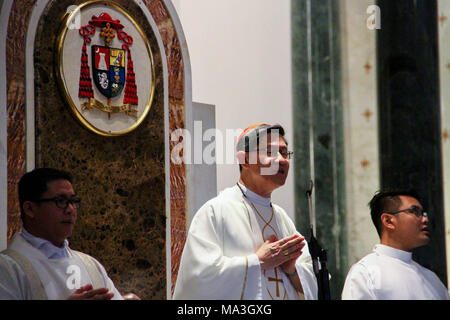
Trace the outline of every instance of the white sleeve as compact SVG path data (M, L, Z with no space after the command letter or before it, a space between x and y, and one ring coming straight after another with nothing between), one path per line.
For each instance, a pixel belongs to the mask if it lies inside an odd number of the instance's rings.
M253 299L259 295L261 282L261 271L258 258L254 253L247 256L225 256L222 249L223 245L222 225L215 215L213 205L208 204L202 207L195 215L190 228L181 259L178 275L173 297L175 299L236 299Z
M125 300L115 286L113 282L109 277L104 267L94 258L93 259L94 261L101 272L105 285L105 286L110 292L114 293L112 300Z
M374 281L371 277L371 275L365 266L359 263L353 265L348 274L345 282L342 294L342 300L377 300L376 296L373 290L374 286Z
M8 256L0 253L0 300L32 300L31 289L28 279L25 274L16 262Z

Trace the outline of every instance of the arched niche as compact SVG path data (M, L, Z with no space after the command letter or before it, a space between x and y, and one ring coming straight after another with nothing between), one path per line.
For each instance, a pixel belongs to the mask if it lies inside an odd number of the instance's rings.
M6 158L6 165L1 166L2 199L6 199L7 209L1 218L7 222L6 230L0 230L1 236L9 241L21 227L19 206L16 193L17 183L23 173L36 167L53 166L72 171L76 188L85 201L70 246L96 256L105 266L121 292L131 290L148 299L170 299L186 235L186 222L189 170L184 164L176 165L170 162L170 152L176 142L169 142L170 132L179 128L191 129L191 108L192 104L190 64L182 28L170 0L133 1L113 0L132 13L134 18L143 26L151 44L156 73L155 94L151 111L139 128L124 136L112 138L99 137L83 128L70 113L56 83L53 44L61 19L69 5L80 4L85 1L25 1L3 2L1 14L6 27L0 37L5 64L1 67L6 77L0 79L0 84L5 91L6 108L1 110L6 116L1 123L2 157Z

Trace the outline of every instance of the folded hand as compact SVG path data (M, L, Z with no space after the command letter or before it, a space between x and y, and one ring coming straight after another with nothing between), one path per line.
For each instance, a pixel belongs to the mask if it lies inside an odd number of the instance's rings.
M295 235L278 240L274 234L267 240L264 243L256 252L259 259L261 268L262 270L271 269L282 265L283 271L290 273L295 271L295 261L302 253L301 249L305 246L304 237L300 237L299 235Z

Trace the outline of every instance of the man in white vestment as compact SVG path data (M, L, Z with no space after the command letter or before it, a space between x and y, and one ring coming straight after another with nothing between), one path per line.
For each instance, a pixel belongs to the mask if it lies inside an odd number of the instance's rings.
M241 173L239 182L233 187L223 190L217 197L210 200L199 209L192 221L182 256L173 298L178 299L259 299L270 300L317 299L317 281L313 271L311 259L305 239L297 232L293 222L282 208L271 202L271 193L285 183L289 169L289 160L293 152L288 151L283 128L279 125L257 124L246 129L238 139L237 150Z
M40 168L27 173L22 177L19 183L19 199L23 226L21 232L15 234L8 248L0 253L0 299L7 300L43 300L68 299L75 300L90 299L94 300L123 299L108 276L103 266L95 259L85 254L69 249L67 238L71 235L77 218L77 210L81 201L76 195L72 186L72 177L66 172L49 168ZM138 299L136 295L130 294L129 299Z
M422 206L416 193L412 191L391 191L377 193L370 202L371 216L380 238L380 244L375 245L373 251L351 267L345 282L342 294L342 299L376 300L426 300L449 299L448 290L440 280L435 273L412 260L412 250L418 247L426 245L429 241L428 217Z

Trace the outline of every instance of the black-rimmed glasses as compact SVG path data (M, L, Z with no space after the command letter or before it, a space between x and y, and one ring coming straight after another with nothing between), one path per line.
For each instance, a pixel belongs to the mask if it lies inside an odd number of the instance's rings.
M282 150L278 150L278 152L277 153L273 152L269 149L259 149L255 151L262 153L262 152L266 152L264 154L269 157L271 157L276 156L279 152L283 158L292 159L293 157L293 151Z
M72 204L74 208L78 209L79 208L81 204L81 200L80 198L76 198L68 199L64 197L59 196L59 197L50 198L46 198L35 200L32 201L35 202L46 202L53 201L57 207L64 210L68 208L69 204Z
M424 210L416 206L412 206L411 208L404 209L391 212L387 212L385 213L392 214L396 214L402 212L406 212L414 214L416 217L421 218L422 216L424 217L428 217L428 216L427 212L423 211Z

